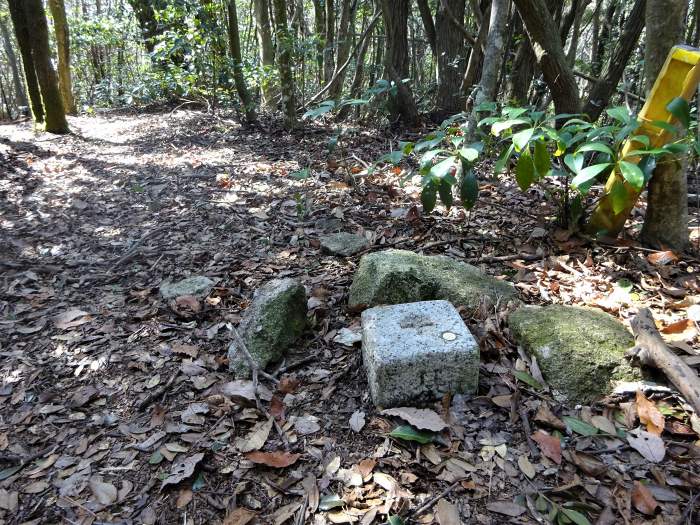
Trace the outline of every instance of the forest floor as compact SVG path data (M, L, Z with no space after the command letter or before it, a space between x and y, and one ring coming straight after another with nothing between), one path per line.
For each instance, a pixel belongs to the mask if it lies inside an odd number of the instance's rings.
M0 126L0 373L0 523L201 523L381 523L397 514L407 523L546 523L547 514L562 523L700 523L697 505L700 488L699 420L691 420L671 391L650 387L638 407L634 390L592 406L563 406L544 391L514 380L513 370L526 370L527 357L514 346L505 323L506 305L461 312L480 343L482 362L478 396L449 398L431 407L450 423L434 443L420 445L387 436L399 421L379 414L369 399L359 345L347 346L335 338L344 327L357 332L360 315L346 310L346 295L359 259L324 255L319 250L318 234L340 230L366 234L375 250L392 246L463 259L515 284L523 302L598 306L627 322L640 305L650 306L665 335L691 365L700 366L697 323L687 316L700 291L697 229L693 231L694 252L684 256L644 250L631 238L609 243L592 243L553 226L553 209L535 189L525 196L507 178L484 183L479 203L471 214L457 208L420 216L417 185L400 185L401 174L388 169L363 177L363 167L398 144L386 131L359 130L350 139L349 161L357 174L352 181L325 152L329 133L320 127L289 134L272 124L246 130L230 119L188 111L135 114L115 112L71 119L72 136L35 135L29 122ZM231 333L256 288L273 277L299 276L307 287L312 327L274 371L282 379L277 386L263 379L264 406L278 422L279 432L266 420L242 382L234 393L225 359ZM590 434L614 421L624 429L636 428L643 409L666 417L660 446L665 459L653 462L622 438ZM203 274L219 282L198 312L176 312L157 295L160 282ZM529 435L539 429L560 428L564 442L534 444ZM562 428L563 416L576 416L584 426ZM298 181L291 174L308 166L313 176ZM628 233L639 228L639 211ZM242 454L257 449L274 454Z

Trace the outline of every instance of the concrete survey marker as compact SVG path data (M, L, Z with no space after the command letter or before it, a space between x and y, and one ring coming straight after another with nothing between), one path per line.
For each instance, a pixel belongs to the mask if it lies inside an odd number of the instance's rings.
M451 303L441 300L419 302L372 308L362 312L362 347L364 364L368 377L370 392L375 405L382 407L402 406L411 402L429 401L441 398L446 393L474 393L478 386L479 352L478 344Z

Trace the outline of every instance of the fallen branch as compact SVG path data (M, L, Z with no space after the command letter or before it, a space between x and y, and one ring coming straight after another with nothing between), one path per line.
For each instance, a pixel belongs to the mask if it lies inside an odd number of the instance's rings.
M657 368L661 370L693 408L696 414L700 414L700 376L680 358L669 349L657 329L651 311L643 307L631 321L632 330L636 341L636 346L630 350L627 354L638 359L641 364Z

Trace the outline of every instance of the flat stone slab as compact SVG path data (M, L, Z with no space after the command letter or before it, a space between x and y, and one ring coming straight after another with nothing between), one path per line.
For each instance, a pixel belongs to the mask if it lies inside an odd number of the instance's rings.
M509 327L516 341L529 353L535 355L545 380L561 399L578 403L589 403L612 392L618 381L633 381L641 378L640 372L629 365L624 355L627 349L634 346L634 339L622 323L610 315L598 309L558 305L550 305L545 307L533 306L520 307L508 316Z
M168 300L185 295L190 295L201 298L206 297L212 289L215 284L215 282L205 276L193 276L171 284L168 280L160 284L159 291L164 300Z
M320 243L323 251L330 254L349 257L370 247L369 241L363 236L346 232L341 232L325 235L320 237Z
M430 401L441 398L447 392L465 394L474 393L478 387L479 355L478 344L453 305L445 300L419 302L372 308L362 312L362 348L364 365L367 373L370 392L375 405L382 407L404 406L409 403Z

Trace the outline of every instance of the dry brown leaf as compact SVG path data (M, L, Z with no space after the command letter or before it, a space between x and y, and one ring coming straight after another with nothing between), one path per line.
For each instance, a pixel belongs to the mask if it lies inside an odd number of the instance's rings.
M172 485L177 484L191 476L194 472L197 465L204 457L204 453L199 453L182 459L173 465L167 478L164 479L161 486L161 490L168 485Z
M664 429L665 425L665 421L664 417L656 406L654 402L648 399L641 390L637 390L636 395L636 402L638 415L641 423L646 425L647 431L655 435L660 436Z
M439 432L446 428L447 424L435 411L428 409L418 409L410 407L397 407L399 408L385 409L380 413L383 415L399 417L418 429L435 432Z
M443 498L437 502L436 509L436 518L439 525L461 525L461 521L459 515L459 511L455 505Z
M362 460L358 463L358 470L361 475L365 479L371 474L377 462L374 458L370 458Z
M263 447L267 440L273 425L273 419L271 418L267 420L257 423L247 435L243 437L239 437L234 440L234 446L240 453L245 453L257 450Z
M185 507L190 503L193 498L193 491L189 488L184 488L179 491L178 497L176 501L176 508L181 509Z
M562 457L561 444L560 440L556 437L548 434L543 431L539 430L532 435L532 439L537 442L543 454L557 464L561 464Z
M196 359L198 354L198 350L196 346L177 342L174 342L171 347L172 352L179 354L187 355L193 359Z
M652 462L657 463L663 460L665 453L665 446L663 440L656 435L638 429L638 430L631 432L627 435L627 439L631 447L638 451L643 457Z
M678 258L673 251L663 251L661 252L657 252L651 253L647 256L647 260L652 264L656 266L663 266L677 262Z
M607 418L600 415L596 415L591 418L591 424L603 432L612 435L616 435L616 429L614 424Z
M529 460L529 458L525 455L521 455L518 459L518 465L520 469L529 479L533 479L536 474L535 468Z
M562 431L566 430L566 426L564 422L560 419L554 415L549 407L546 403L542 403L539 407L533 419L536 421Z
M105 505L111 505L117 501L118 493L117 488L112 484L107 482L103 482L99 477L92 477L89 481L89 486L93 495L100 504Z
M64 330L82 325L92 320L92 318L88 312L77 309L72 309L54 316L52 320L55 327Z
M645 485L638 481L635 480L631 495L632 504L636 509L646 515L654 515L659 507L659 505L652 493Z
M0 508L11 512L15 511L18 505L18 493L15 491L9 491L5 489L0 489Z
M228 512L223 520L222 525L246 525L255 518L257 514L250 510L243 507L238 507Z
M246 458L254 463L263 464L270 467L277 468L284 468L293 464L299 459L300 454L289 453L284 451L266 452L255 451L245 454Z
M605 473L608 467L601 461L593 455L580 452L571 451L570 454L572 462L577 466L586 474L590 476L597 477Z

